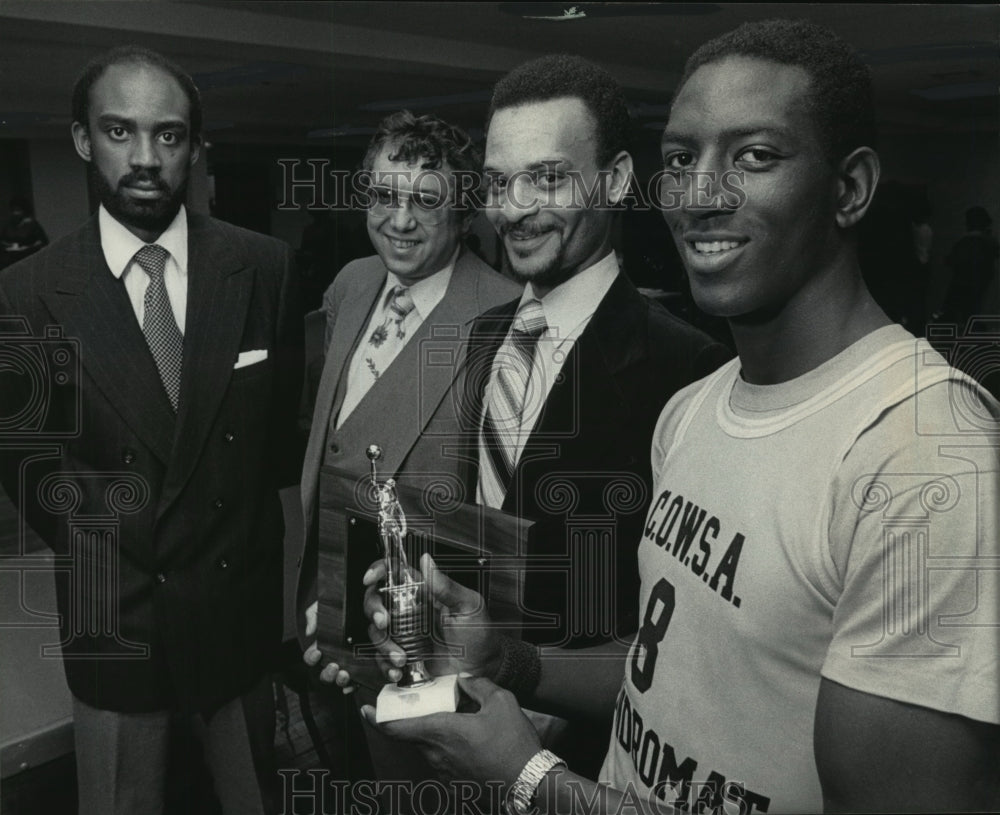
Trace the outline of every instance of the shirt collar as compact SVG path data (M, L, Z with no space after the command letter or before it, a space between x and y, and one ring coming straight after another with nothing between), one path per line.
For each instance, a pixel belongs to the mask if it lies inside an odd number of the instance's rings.
M102 204L98 215L102 250L108 266L115 277L120 279L128 268L136 253L147 244L131 232L108 212ZM185 207L182 204L177 214L166 230L156 239L155 243L165 249L173 258L182 276L187 274L188 248L188 231Z
M591 317L619 274L617 258L612 250L603 258L557 286L540 299L548 328L546 334L551 337L565 338L571 335L580 324ZM530 282L526 285L519 307L529 300L538 299Z
M457 247L448 264L438 271L408 286L415 309L420 319L424 320L443 298L449 284L460 249ZM394 273L388 272L381 302L385 306L388 293L398 286L407 286Z

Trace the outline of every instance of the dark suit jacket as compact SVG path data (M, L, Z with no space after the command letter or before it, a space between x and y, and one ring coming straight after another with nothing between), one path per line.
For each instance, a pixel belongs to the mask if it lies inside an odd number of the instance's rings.
M48 368L57 383L42 393L47 409L44 421L22 429L20 449L7 449L2 461L4 486L57 558L56 584L67 678L73 694L94 707L139 712L172 706L187 711L210 711L247 689L269 668L281 637L283 516L277 489L297 478L295 415L302 368L302 323L289 247L279 241L189 212L188 302L179 408L175 418L122 281L114 279L103 258L97 219L0 276L0 315L17 317L34 338L43 337L48 326L58 326L66 341L52 337L30 341L50 358ZM40 384L15 374L0 389L4 417L12 415ZM240 352L266 349L267 360L234 369ZM74 358L65 365L48 349L62 341ZM23 353L26 339L0 338L11 353ZM77 431L63 441L58 433L76 422ZM91 531L100 516L106 520L104 533ZM58 443L38 448L49 437Z
M376 442L384 453L378 465L379 478L395 477L400 484L423 488L433 481L455 489L459 461L442 453L445 447L455 445L458 423L453 385L462 370L467 337L474 317L515 295L520 287L500 275L467 250L458 257L444 297L336 432L329 433L330 419L343 403L348 367L388 275L378 255L353 261L339 273L323 299L327 318L328 349L317 397L301 480L305 535L298 590L298 626L303 627L303 610L316 599L317 543L316 528L320 466L325 462L363 477L370 469L366 448Z
M578 648L628 634L637 629L638 577L636 550L651 491L650 452L652 433L661 409L677 390L709 373L732 355L730 351L642 296L623 274L616 279L574 345L544 405L515 471L502 509L535 521L528 545L524 595L526 612L524 638L534 642ZM483 314L475 323L470 340L463 416L475 423L465 428L474 438L482 415L483 396L495 355L514 318L518 299ZM475 496L476 470L467 474L467 489Z

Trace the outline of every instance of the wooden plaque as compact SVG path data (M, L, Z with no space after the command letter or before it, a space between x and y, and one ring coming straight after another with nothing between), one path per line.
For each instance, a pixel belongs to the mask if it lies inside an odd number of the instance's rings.
M384 684L367 633L368 624L364 614L362 577L369 566L383 555L377 528L377 505L368 475L362 477L331 467L322 467L319 480L318 571L318 644L325 657L348 669L357 682L377 688ZM397 483L397 494L407 521L406 550L411 566L418 566L420 554L429 550L442 572L484 596L493 624L506 635L521 636L521 607L518 576L523 570L530 521L487 507L453 501L433 491L422 491Z

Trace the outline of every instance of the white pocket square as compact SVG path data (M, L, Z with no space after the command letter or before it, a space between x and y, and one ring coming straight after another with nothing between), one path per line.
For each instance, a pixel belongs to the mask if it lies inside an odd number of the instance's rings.
M255 350L240 352L237 360L234 366L234 370L244 367L266 360L269 352L265 349L259 350Z

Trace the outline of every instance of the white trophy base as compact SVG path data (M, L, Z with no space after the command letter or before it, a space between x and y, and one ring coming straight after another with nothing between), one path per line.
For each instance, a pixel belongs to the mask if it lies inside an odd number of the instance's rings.
M435 676L433 681L415 688L401 688L394 684L386 684L379 693L376 706L376 722L380 723L403 719L413 718L440 712L456 712L460 692L457 683L457 675Z

